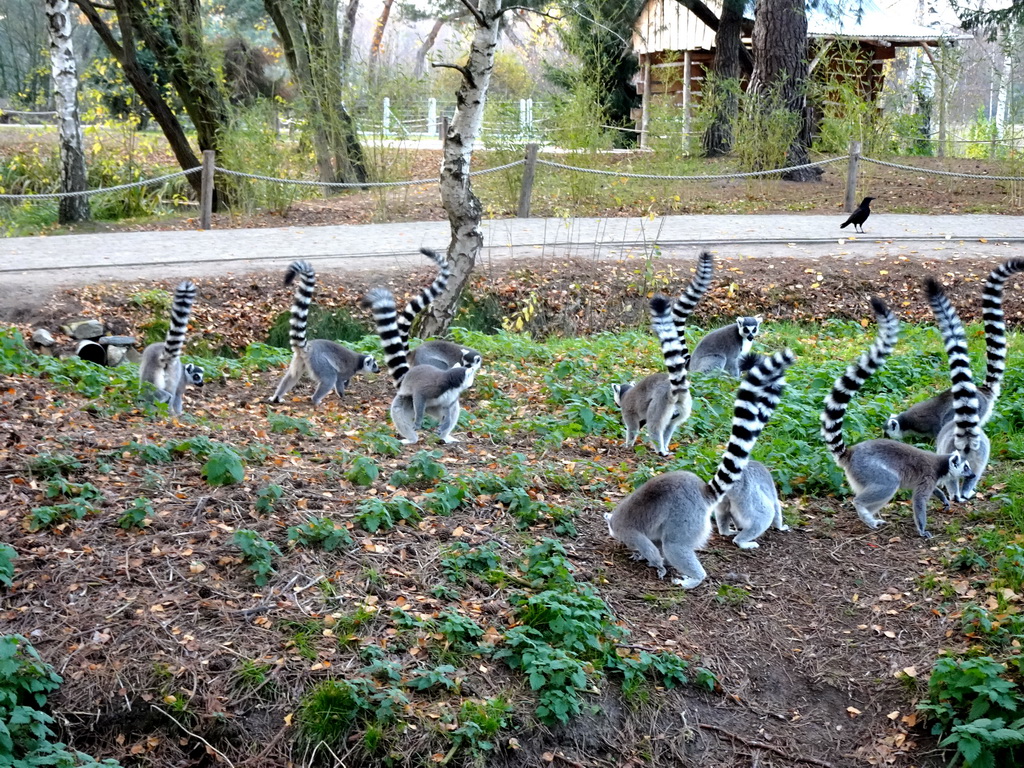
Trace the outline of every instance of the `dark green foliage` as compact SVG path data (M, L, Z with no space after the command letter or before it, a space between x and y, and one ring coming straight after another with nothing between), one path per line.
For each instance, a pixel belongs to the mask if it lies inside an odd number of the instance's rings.
M135 499L132 505L118 518L118 525L122 528L127 530L133 528L143 528L149 525L154 511L152 505L146 497L140 497Z
M247 567L253 574L253 579L257 586L265 586L275 571L272 560L273 556L282 554L277 546L260 536L257 531L243 529L235 531L232 541L241 550L243 559Z
M969 659L939 658L933 668L928 689L928 697L919 707L933 721L931 732L942 738L940 745L956 749L956 757L972 768L990 768L1019 764L1024 758L1024 719L1021 715L1024 698L1017 682L1009 677L1019 677L1020 670L1015 663L1011 669L988 656Z
M441 564L447 579L454 583L462 583L466 580L464 573L468 571L479 574L485 574L501 565L501 560L497 553L497 545L493 543L472 547L464 542L456 542L448 547L441 554Z
M417 522L421 519L421 510L413 501L401 496L397 496L387 501L374 497L360 502L357 513L354 518L355 522L367 531L373 533L379 530L387 530L393 527L400 521Z
M389 480L391 484L398 487L434 483L446 475L445 466L437 461L442 455L440 451L429 451L421 450L411 459L405 469L396 471Z
M406 686L412 690L423 692L435 688L443 688L450 691L456 687L456 682L453 678L456 672L455 668L450 665L442 665L435 668L421 670L406 682Z
M48 478L67 475L83 468L83 464L74 457L67 454L53 453L40 453L27 461L27 469L31 475L41 478Z
M41 658L25 637L18 635L1 635L0 640L0 765L11 768L41 768L46 765L61 768L117 768L117 763L107 760L100 762L85 754L68 750L64 744L55 741L55 735L51 729L54 719L46 712L48 696L58 689L63 680Z
M0 585L8 587L12 586L14 573L14 563L17 558L17 552L13 547L5 543L0 543Z
M292 432L306 436L310 436L315 434L311 423L305 418L294 417L284 414L268 412L267 416L271 431L274 433L287 433Z
M374 330L366 320L354 317L346 308L329 309L314 303L309 309L307 335L309 339L327 339L343 343L361 341L365 336L373 334ZM267 343L272 346L280 348L290 348L289 334L290 312L282 312L275 320L268 334Z
M445 516L452 514L463 502L466 496L466 491L461 485L447 484L442 484L432 491L424 495L422 503L424 511L430 514Z
M124 450L124 452L138 457L143 464L162 464L172 462L172 454L170 448L152 443L139 443L133 440Z
M35 532L47 528L51 528L73 520L83 519L88 514L96 512L96 508L86 501L80 499L76 499L66 503L36 507L30 514L28 526L30 531Z
M345 478L356 485L361 486L369 486L373 484L379 476L380 470L378 466L371 458L364 456L358 456L353 460L351 465L345 473Z
M294 545L308 548L317 547L327 552L331 552L343 546L348 546L354 543L348 530L327 518L317 518L308 521L299 526L288 527L288 541Z
M245 478L245 465L241 456L228 446L219 446L212 451L202 469L202 474L210 486L221 486L241 483Z
M274 511L285 490L280 485L274 484L269 484L258 490L255 506L257 512L265 515L270 514Z

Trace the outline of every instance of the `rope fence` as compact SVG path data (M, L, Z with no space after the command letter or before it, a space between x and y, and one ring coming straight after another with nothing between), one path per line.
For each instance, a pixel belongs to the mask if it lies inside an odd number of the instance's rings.
M901 171L947 178L974 179L1007 182L1024 182L1024 176L994 175L946 171L885 161L861 155L859 142L851 142L850 153L793 166L755 171L714 174L675 175L638 173L582 167L538 158L539 144L528 144L525 158L494 167L470 172L470 177L478 177L524 166L518 214L521 218L528 217L536 167L541 166L565 172L617 178L656 181L702 182L775 176L811 168L819 168L844 161L848 162L845 206L848 211L853 209L858 175L858 162L864 162ZM114 186L71 192L0 194L0 201L47 200L97 195L156 185L202 172L200 201L202 229L209 228L211 222L214 178L218 175L268 183L320 188L325 190L398 188L439 183L438 177L382 182L335 182L277 177L243 172L216 166L214 152L205 151L202 166L134 182Z

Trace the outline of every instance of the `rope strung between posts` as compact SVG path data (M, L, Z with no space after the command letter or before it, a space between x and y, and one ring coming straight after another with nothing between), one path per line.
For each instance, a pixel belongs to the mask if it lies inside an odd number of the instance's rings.
M940 176L959 178L971 178L1004 181L1024 181L1024 176L995 176L983 174L973 174L936 170L894 163L861 156L859 159L865 162L896 169Z
M201 171L201 167L196 167L185 171L181 171L150 179L109 187L73 192L65 192L18 194L0 194L0 200L40 200L66 198L97 195L103 193L122 191L129 189L148 186L164 182L175 178L187 176Z
M218 166L215 171L226 175L268 182L282 183L303 186L322 187L336 189L346 189L400 187L439 183L439 178L416 179L403 181L385 182L328 182L294 179L287 179L240 172L222 168ZM505 170L524 164L526 159L522 159L492 168L469 172L471 177L480 176Z
M772 175L826 165L848 159L850 155L845 155L785 168L749 172L709 175L683 175L679 176L620 172L577 167L538 159L536 164L577 172L622 178L630 178L654 180L691 181L703 181L754 177Z

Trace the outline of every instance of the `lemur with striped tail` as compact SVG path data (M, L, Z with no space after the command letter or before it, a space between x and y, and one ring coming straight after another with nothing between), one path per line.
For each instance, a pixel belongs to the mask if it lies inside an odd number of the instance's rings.
M293 354L289 367L271 399L272 403L280 403L287 393L307 374L317 385L312 397L313 406L317 407L332 390L341 398L352 377L359 372L378 373L379 366L372 356L359 354L332 340L322 339L307 340L308 317L316 286L316 272L308 261L293 261L285 272L284 282L286 286L294 284L293 300L290 321L290 344Z
M612 384L614 400L620 407L627 433L625 443L628 448L634 445L641 428L645 426L655 451L664 456L668 454L668 445L677 427L689 418L692 410L692 400L686 368L689 356L683 333L686 321L710 286L713 272L713 258L706 250L700 254L696 273L682 294L670 304L666 298L657 295L650 303L653 330L658 338L668 373L651 374L637 383Z
M1010 259L996 268L989 274L982 291L982 319L985 327L987 364L985 381L978 389L980 416L980 425L984 426L990 418L999 395L1005 370L1007 347L1005 317L1002 304L1005 283L1013 275L1024 271L1024 259ZM907 433L915 433L936 438L941 430L954 419L953 396L950 388L937 395L915 404L905 411L889 418L885 426L886 437L899 440Z
M974 475L969 463L957 452L938 454L889 439L867 440L852 446L846 446L843 436L843 424L849 401L892 352L899 333L899 321L881 299L871 298L871 304L878 322L877 336L871 347L852 363L836 381L825 401L821 421L821 434L837 465L843 470L854 493L853 504L861 520L872 530L884 523L877 515L901 488L911 490L915 525L919 535L928 539L932 535L927 530L927 503L939 484L949 476L969 479Z
M969 478L946 476L940 483L949 498L958 501L963 501L972 497L976 486L987 466L990 453L990 442L980 425L981 418L978 393L970 366L966 337L960 318L937 280L929 277L925 283L926 293L944 341L949 362L954 418L943 427L936 440L936 452L941 453L959 452L969 464L974 474Z
M183 395L186 385L203 386L204 372L200 366L181 363L181 352L185 342L190 316L197 292L195 284L190 281L184 281L177 286L172 302L169 328L164 341L151 343L143 351L139 372L141 382L155 387L155 401L169 404L170 413L180 415L183 409Z
M471 386L482 362L478 353L467 366L458 365L445 369L429 364L409 365L408 333L414 317L443 291L450 273L446 262L435 254L424 250L425 254L438 261L441 271L435 281L399 313L392 293L385 288L375 288L368 292L363 301L363 305L371 309L385 352L385 361L397 386L397 392L392 402L390 411L392 420L404 443L411 444L418 442L418 431L426 414L439 420L438 434L444 443L458 442L450 435L457 423L460 412L459 398L462 392Z
M407 364L410 368L419 365L430 365L443 370L457 366L471 367L476 359L482 363L482 357L478 351L444 340L435 340L423 342L408 354ZM407 346L412 324L417 316L429 306L444 291L451 274L450 268L446 258L431 249L421 248L420 252L435 262L441 269L431 285L421 290L419 294L409 301L403 310L399 313L397 321L399 332L406 341Z
M671 581L685 589L693 589L705 579L706 573L696 554L710 538L712 513L740 477L748 463L752 449L780 399L785 371L796 359L791 350L782 350L768 357L752 368L741 382L735 400L732 433L713 478L708 483L689 471L675 471L656 476L642 485L619 504L614 511L605 515L610 534L634 552L634 559L645 560L663 578L669 564L682 576Z

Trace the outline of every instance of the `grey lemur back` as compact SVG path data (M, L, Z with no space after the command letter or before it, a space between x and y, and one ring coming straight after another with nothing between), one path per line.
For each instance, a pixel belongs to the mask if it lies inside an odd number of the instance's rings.
M386 288L375 288L368 292L363 302L372 312L378 332L385 349L386 363L396 382L397 391L390 410L392 420L404 443L417 443L417 432L426 414L439 420L438 434L445 443L457 441L450 436L457 423L460 412L459 397L464 390L471 387L482 360L478 355L468 367L457 366L444 370L429 364L422 364L409 368L407 341L408 324L400 320L393 295ZM447 264L442 264L443 281L440 275L428 291L435 295L442 290L447 279Z
M641 427L646 427L654 448L660 455L667 455L669 442L676 428L689 417L692 409L692 401L685 365L686 349L672 318L670 301L660 294L650 300L650 310L653 329L658 338L668 373L648 375L637 384L614 384L613 391L616 403L620 406L626 431L626 447L634 444Z
M177 286L172 302L169 328L164 341L150 344L143 351L139 373L141 382L151 384L155 389L155 401L167 403L172 414L181 415L183 408L183 393L188 383L202 387L204 370L199 366L181 364L181 355L188 328L188 322L197 293L196 286L190 281L184 281Z
M691 372L703 372L720 369L735 377L740 375L740 359L749 352L762 322L762 317L758 315L753 317L738 317L734 324L709 332L694 348L688 367Z
M1013 275L1024 271L1024 259L1010 259L991 271L982 290L982 319L985 327L987 364L985 382L977 388L980 412L980 425L984 426L990 418L1000 391L1005 370L1007 345L1005 319L1002 303L1005 283ZM953 420L953 398L951 390L947 389L933 397L915 404L905 411L888 419L885 428L886 437L901 439L907 433L916 433L936 438L940 431Z
M753 446L779 401L785 371L796 359L791 351L783 349L758 363L740 383L735 401L732 433L714 476L706 483L689 471L670 472L652 478L622 501L614 511L605 515L610 534L633 551L635 559L643 559L664 578L667 563L682 575L672 581L686 589L694 588L704 580L706 573L695 552L705 545L711 533L711 514L741 476L748 463Z
M899 332L899 321L880 298L872 298L871 302L879 327L875 341L835 382L832 390L826 398L821 420L821 431L824 440L838 466L843 470L855 494L853 504L861 520L872 529L884 523L877 514L902 487L913 491L912 500L916 529L923 538L932 536L927 530L927 501L937 489L937 484L948 474L968 476L973 474L968 463L957 453L940 455L889 439L868 440L852 446L846 446L842 433L846 410L852 397L878 369L893 350Z
M677 427L689 418L692 410L692 401L686 369L689 357L684 334L686 321L710 286L714 267L712 255L706 251L699 254L696 273L682 293L669 305L663 297L652 299L650 309L653 329L659 341L668 374L653 374L636 383L612 384L615 403L620 406L627 432L625 441L627 448L634 444L641 428L646 426L654 448L660 455L667 455L669 442Z
M422 343L408 354L408 364L412 367L419 365L429 365L444 370L457 366L471 367L475 360L482 360L481 354L476 350L444 340L430 340Z
M270 402L278 403L301 379L305 372L317 385L312 398L313 406L317 407L332 390L341 398L354 373L360 372L378 372L380 368L372 356L359 354L331 340L321 339L307 341L308 317L316 286L316 273L308 261L293 261L285 272L284 282L286 286L294 284L290 321L290 345L294 355Z
M740 549L753 549L759 546L756 539L773 525L780 531L790 530L783 520L781 503L770 471L760 462L750 461L739 478L715 509L715 519L719 534L726 536L734 536L734 542Z
M954 418L943 427L936 440L936 452L941 453L959 452L969 464L974 475L967 479L949 474L939 482L950 498L960 501L970 498L987 465L990 453L990 441L981 428L978 395L970 365L966 337L961 320L939 283L933 278L928 278L925 283L926 293L944 340L949 361L954 411Z

